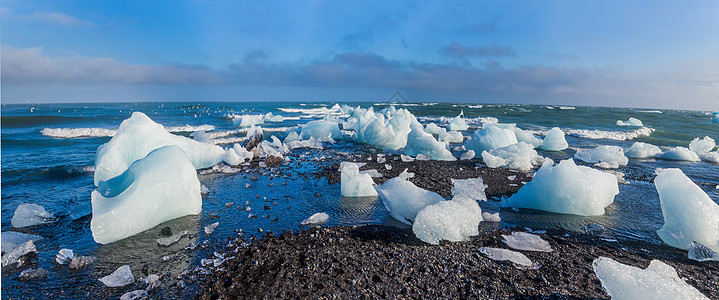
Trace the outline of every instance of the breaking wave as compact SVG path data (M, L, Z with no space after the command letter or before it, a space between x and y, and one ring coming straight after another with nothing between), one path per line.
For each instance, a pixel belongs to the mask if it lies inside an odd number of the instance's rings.
M44 128L39 132L44 136L56 138L83 138L106 137L110 137L115 135L118 129L98 128ZM214 130L215 127L211 125L200 125L198 126L188 125L182 126L169 126L164 128L171 132L192 132L200 130L206 130L204 131Z
M565 134L572 136L583 138L592 139L599 139L622 140L631 140L637 138L637 137L648 136L655 130L648 127L644 127L631 131L612 131L594 130L572 129L568 129L564 130Z

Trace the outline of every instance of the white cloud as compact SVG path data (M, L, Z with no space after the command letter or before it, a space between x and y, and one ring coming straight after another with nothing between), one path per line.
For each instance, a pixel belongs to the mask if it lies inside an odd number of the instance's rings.
M24 18L30 21L41 22L45 23L56 24L69 27L76 26L84 26L95 27L96 25L90 21L86 20L79 19L61 12L36 12L33 14L24 16Z

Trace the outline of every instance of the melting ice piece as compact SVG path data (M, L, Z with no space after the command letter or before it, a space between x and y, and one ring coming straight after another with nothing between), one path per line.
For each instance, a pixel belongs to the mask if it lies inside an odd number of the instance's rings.
M542 143L538 148L548 151L560 151L568 148L568 144L566 141L564 132L560 128L555 127L548 131Z
M158 238L157 241L159 245L167 247L179 241L184 236L189 234L189 230L184 230L184 231L174 234L168 237L166 237Z
M656 155L656 157L662 159L666 160L687 161L700 161L699 156L694 152L684 147L676 147L664 152Z
M330 217L328 214L324 213L316 213L301 222L301 225L313 225L326 223L329 219Z
M238 125L241 127L250 127L252 126L264 124L263 115L242 115L240 116L230 116L232 117L232 121L234 125Z
M476 155L474 151L473 150L469 150L467 151L461 155L460 160L469 160L475 157Z
M652 158L661 153L662 152L660 148L654 145L642 142L635 142L630 148L625 151L625 155L629 158L637 158L641 159L646 158Z
M74 256L70 262L69 267L69 269L74 269L74 270L83 268L88 265L96 261L97 259L96 257L90 256Z
M485 164L490 168L497 168L504 167L515 170L528 171L543 162L543 157L540 157L532 145L524 142L520 142L504 147L502 147L488 151L484 151L481 155Z
M461 143L464 141L464 137L461 132L455 131L450 131L448 132L440 133L438 137L438 141L444 143Z
M542 252L554 252L551 246L548 242L537 235L529 233L523 232L514 232L510 235L502 235L504 243L510 247L517 250L535 251Z
M341 162L341 195L344 197L359 197L376 196L378 195L373 186L374 182L370 174L360 174L359 168L355 163L347 162Z
M664 219L664 226L656 232L668 246L684 249L688 249L693 241L700 243L715 251L719 251L719 206L698 186L679 169L671 168L662 170L656 177L654 182L660 198L660 202Z
M30 253L37 252L37 250L32 240L30 240L8 251L2 255L1 262L3 268L9 265L15 264L20 262L20 258L25 255Z
M695 288L683 281L677 274L674 268L658 260L652 260L647 268L643 270L637 267L623 264L606 257L599 257L593 261L593 269L596 275L600 280L605 291L614 299L708 299Z
M445 240L453 242L468 240L470 236L475 236L479 234L478 228L479 224L482 220L481 210L477 202L468 198L456 197L450 201L441 201L434 204L428 205L419 211L416 216L412 226L412 230L419 239L427 243L438 245L440 240Z
M156 274L151 274L142 280L147 284L146 290L152 290L160 286L161 284L160 280L160 276Z
M453 131L460 131L465 130L469 128L469 126L466 122L463 117L463 110L458 116L452 119L452 120L448 126L448 130Z
M134 277L129 266L130 265L123 265L111 274L99 279L105 286L110 287L119 287L128 285L134 282Z
M601 233L605 230L605 227L599 224L593 222L583 227L584 232L587 234L593 235L597 235Z
M31 268L27 268L29 269L24 270L20 273L18 277L19 279L27 281L28 280L32 280L44 278L48 276L48 271L42 268L35 269Z
M186 137L171 134L161 125L154 122L142 112L134 112L131 117L122 122L117 132L109 142L98 147L95 164L94 182L96 186L101 181L105 181L118 176L124 172L136 161L146 156L154 150L169 145L179 146L189 158L195 169L208 168L220 162L225 152L220 146L199 142Z
M629 126L640 127L644 126L641 120L631 117L626 121L617 120L616 122L616 125L621 126Z
M144 290L140 289L140 290L131 291L124 294L120 297L120 300L128 300L143 299L147 297L148 297L148 292Z
M519 142L524 142L530 144L534 147L538 147L542 144L542 140L530 133L517 127L516 127L512 129L514 132L516 137Z
M501 222L501 218L499 213L494 213L482 212L482 217L483 221L488 222Z
M381 185L375 187L385 206L392 217L406 224L410 224L414 221L417 214L420 210L427 206L444 200L444 198L438 194L418 187L408 180L409 174L406 169L397 177L390 179Z
M249 151L244 147L237 143L233 145L233 149L237 155L242 161L251 160L254 158L254 153L250 151Z
M58 264L63 265L67 264L73 259L74 255L73 250L69 249L61 249L57 255L56 254L55 260Z
M432 135L424 131L420 128L417 128L409 133L407 139L407 143L404 149L405 154L412 156L417 156L420 154L428 155L432 160L437 160L452 161L457 160L450 151L445 148L445 144L436 140Z
M532 181L528 182L515 194L501 202L501 207L510 207L527 208L559 213L591 216L604 214L604 208L614 202L614 196L619 193L617 180L615 176L589 167L577 166L572 159L561 161L556 167L547 162L537 171Z
M11 220L12 227L19 228L32 226L42 224L46 224L51 223L56 221L55 216L51 213L47 212L42 206L35 204L30 204L24 203L19 205L16 209L14 214Z
M617 168L628 164L628 158L624 154L623 148L616 146L610 146L604 145L591 149L583 150L579 150L576 152L574 157L588 163L607 163L608 168Z
M97 189L91 194L93 210L91 225L92 235L96 242L103 244L110 243L136 234L167 221L186 215L194 215L201 212L202 200L200 192L200 184L195 169L185 153L178 146L166 146L153 151L144 158L131 165L127 171L118 176L107 181L100 182Z
M452 185L451 191L453 198L468 198L473 200L482 201L487 200L485 190L488 186L484 183L482 178L457 179L451 179Z
M512 130L502 128L495 126L490 126L483 129L477 130L469 137L465 143L465 148L472 150L476 153L481 153L483 152L517 143L517 140L515 134Z
M210 235L211 234L215 231L219 224L219 222L215 222L215 223L210 224L204 227L204 231L206 235Z
M446 132L446 129L442 128L438 126L434 123L430 123L426 125L425 130L427 132L434 135L438 135L442 133Z
M700 156L701 160L709 162L716 164L719 164L719 151L716 151L712 152L702 153Z
M693 260L700 261L719 261L719 253L716 252L701 244L696 242L692 242L688 251L688 258Z
M479 249L479 251L493 260L502 261L510 261L515 264L516 268L530 268L534 267L534 266L531 260L523 254L515 251L499 248L483 247Z
M339 139L342 135L337 122L328 120L317 120L309 122L302 127L302 130L300 135L302 139L308 139L312 137L319 139L330 137L335 140Z
M712 151L715 146L715 140L708 136L703 137L705 138L699 139L701 138L696 138L690 142L689 147L690 150L700 155Z
M33 241L33 242L44 238L42 236L36 235L27 234L16 232L11 231L1 232L1 241L2 239L1 247L2 253L7 252L29 241Z

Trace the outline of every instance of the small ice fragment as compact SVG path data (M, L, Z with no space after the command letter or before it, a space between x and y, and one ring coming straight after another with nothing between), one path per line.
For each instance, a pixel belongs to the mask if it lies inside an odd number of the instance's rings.
M372 177L375 178L379 178L383 177L383 175L375 169L370 169L368 170L360 171L360 174L368 174Z
M560 151L568 148L568 144L566 141L564 132L560 128L554 127L547 133L542 143L539 147L540 148L547 151Z
M430 123L425 126L425 131L434 135L438 135L441 133L446 132L446 129L442 128L438 126L434 123Z
M483 221L490 222L500 222L501 220L500 214L498 213L494 213L482 212L482 215Z
M158 244L166 247L171 245L177 242L184 236L189 234L189 230L185 230L181 232L168 237L157 238L157 242Z
M388 164L383 165L385 166L386 170L391 170L392 169L392 165Z
M35 269L31 268L27 268L29 269L24 270L20 273L18 278L25 281L44 278L48 276L48 271L42 268Z
M469 150L465 152L460 156L460 160L469 160L475 157L476 155L474 151L475 150Z
M129 265L123 265L111 274L99 279L105 286L110 287L119 287L127 285L133 283L135 280L130 268Z
M161 284L160 280L160 276L156 274L151 274L144 278L143 280L147 286L145 290L152 290L160 286Z
M2 255L1 262L3 267L17 263L21 263L20 258L25 255L31 253L36 252L37 250L32 240L28 240L28 241L18 246Z
M553 252L551 245L545 240L538 236L534 234L523 232L514 232L510 235L502 235L504 243L513 249L530 251L547 252Z
M688 252L688 258L693 260L700 261L719 261L719 253L716 252L701 244L693 241L690 245Z
M641 159L648 158L652 158L661 153L662 152L660 148L654 145L642 142L635 142L630 148L625 151L625 155L629 158L636 158Z
M2 232L1 237L2 241L1 248L3 253L11 250L15 248L20 245L32 240L33 242L44 238L42 236L20 233L21 232L5 231L7 232Z
M527 268L532 268L533 264L531 260L522 253L510 250L498 248L483 247L479 249L479 251L493 260L502 261L510 261L515 264L518 269Z
M234 204L234 202L229 202L225 204L225 207L228 208L232 207Z
M30 204L24 203L19 205L16 209L14 214L11 220L12 227L17 228L27 227L41 224L45 224L55 222L56 220L55 216L51 213L47 212L42 206L35 204Z
M209 190L204 184L202 184L200 189L200 193L203 195L205 195L209 194L210 191Z
M140 289L140 290L131 291L124 294L120 297L120 300L129 300L142 299L148 297L148 292Z
M57 255L56 254L55 260L58 264L63 265L68 264L72 259L74 257L73 250L69 249L61 249Z
M510 181L514 181L516 179L516 175L510 175L512 176L507 176L507 177Z
M246 212L250 212L251 211L251 207L249 206L248 205L245 209Z
M341 195L344 197L355 197L378 196L373 186L374 182L372 178L369 174L361 174L357 165L357 164L349 162L341 162Z
M401 160L404 162L411 162L415 160L415 159L410 156L406 155L401 155Z
M473 200L482 201L486 201L487 199L485 192L485 190L488 186L484 183L482 178L457 179L451 179L452 184L451 193L454 198L461 197L468 198Z
M616 125L621 126L629 126L640 127L644 126L641 120L631 117L626 121L618 120L616 121Z
M583 227L583 229L586 234L595 235L602 233L605 229L604 226L600 225L596 223L591 223Z
M421 161L427 161L431 160L431 157L427 155L423 154L419 153L421 154L417 154L416 159L416 160Z
M74 256L71 261L69 265L69 269L80 269L96 261L96 257L90 256Z
M218 226L219 224L219 222L215 222L215 223L210 224L204 227L204 232L205 230L206 235L209 235L213 233Z
M593 269L596 275L600 280L605 291L614 299L708 299L695 288L683 281L677 274L674 268L658 260L652 260L647 268L643 270L637 267L623 264L606 257L599 257L593 261Z
M384 163L386 162L386 158L383 156L379 156L379 155L378 153L377 162L378 163Z
M325 213L315 213L315 214L306 219L301 222L301 225L310 225L321 224L327 222L329 218L329 215Z

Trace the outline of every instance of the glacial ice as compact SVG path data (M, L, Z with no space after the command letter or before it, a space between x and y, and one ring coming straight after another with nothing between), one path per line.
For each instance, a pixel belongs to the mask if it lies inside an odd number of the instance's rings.
M323 213L316 213L301 222L301 225L311 226L325 223L329 220L330 216L328 214L321 212Z
M421 127L417 127L408 134L407 143L404 149L405 154L412 156L417 156L420 154L428 155L432 160L437 160L452 161L457 160L450 151L445 148L445 144L436 140L432 135L426 132Z
M210 224L204 227L204 231L206 235L210 235L215 231L219 224L219 222L215 222L215 223Z
M483 221L488 222L501 222L501 218L499 213L496 213L482 212L482 217Z
M454 198L468 198L472 200L479 201L483 201L488 200L486 196L485 191L488 186L484 183L482 177L477 178L461 179L451 179L452 184L451 193Z
M177 146L165 146L149 153L146 157L135 162L123 173L116 177L106 181L100 181L97 189L91 195L92 200L93 214L91 221L91 231L96 242L106 244L128 237L153 227L163 222L187 215L192 215L200 213L202 204L200 185L195 169L185 153Z
M568 148L568 144L566 141L564 132L560 128L555 127L548 131L547 133L543 140L543 141L539 148L548 151L560 151Z
M699 155L712 151L715 146L715 140L708 136L703 137L705 138L696 138L690 142L689 147L689 149Z
M684 147L676 147L664 152L656 155L656 157L662 159L666 160L685 161L692 161L696 162L700 160L699 156L694 152Z
M543 162L543 157L540 157L532 145L524 142L521 142L488 151L484 151L481 155L485 164L490 168L495 168L504 167L515 170L528 171Z
M95 163L94 181L96 185L101 181L106 181L125 172L132 163L148 155L151 151L167 145L177 145L187 154L195 169L207 168L220 162L225 152L222 148L216 145L198 142L186 137L171 134L161 125L154 122L142 112L134 112L131 117L122 122L117 132L109 142L98 147Z
M688 258L693 260L700 261L719 261L719 253L716 252L705 246L701 244L696 242L692 242L688 250Z
M534 148L538 147L542 145L543 141L534 135L526 131L516 127L512 129L514 132L516 137L519 142L524 142L533 145Z
M644 126L641 120L637 119L633 117L631 117L626 121L618 120L616 121L616 125L621 126L627 126L642 127Z
M619 193L617 180L615 176L589 167L577 166L572 159L567 159L554 166L546 161L536 173L532 181L528 182L515 194L501 202L501 207L510 207L527 208L559 213L591 216L604 214L604 208L614 202L614 196Z
M532 268L533 264L531 260L522 253L506 249L487 247L483 247L479 249L479 251L493 260L502 261L510 261L515 264L516 268Z
M27 268L29 269L24 270L19 274L18 279L26 281L28 280L32 280L39 279L47 277L49 272L46 270L42 268L36 268L38 269L31 268Z
M475 157L476 154L475 154L474 150L468 150L461 155L460 160L469 160Z
M20 258L25 255L30 253L37 252L37 250L32 240L28 240L28 241L4 253L1 258L1 262L2 268L13 264L20 263Z
M412 224L418 212L422 209L427 206L444 200L444 198L438 194L418 187L408 180L409 174L406 169L397 177L390 179L381 185L375 187L385 206L392 217L406 224Z
M88 265L96 261L97 259L96 257L90 256L74 256L70 262L68 268L72 270L75 270L83 268Z
M465 140L461 132L455 131L449 131L447 132L440 133L437 140L440 142L447 143L461 143Z
M654 145L642 142L635 142L632 146L625 151L625 155L629 158L643 159L646 158L652 158L661 153L662 152L660 148Z
M349 162L341 162L341 195L344 197L359 197L376 196L378 195L374 187L374 182L372 178L369 174L360 174L357 164Z
M225 150L225 153L222 158L222 161L232 166L236 166L244 162L244 159L239 156L236 151L232 148Z
M190 134L190 138L191 137L196 141L203 143L207 143L214 144L214 142L211 135L205 131L203 130L199 130Z
M247 114L249 115L234 116L230 116L234 125L238 125L241 127L250 127L252 126L264 124L264 115L258 114L260 115L253 115Z
M523 232L512 232L512 235L502 235L504 243L511 248L518 250L532 251L545 252L554 252L550 244L539 236L534 234Z
M660 202L664 219L664 226L656 232L667 245L682 249L688 249L693 241L700 243L715 251L719 251L719 206L698 186L679 169L671 168L662 170L656 177L654 182L660 198Z
M61 249L57 255L56 254L55 260L58 264L63 265L67 264L73 259L74 255L73 250L69 249Z
M335 140L339 139L342 135L338 124L336 121L324 120L317 120L306 123L303 127L300 135L302 139L308 139L312 137L316 139L324 139L329 137Z
M457 117L453 118L447 128L450 131L460 131L465 130L469 128L469 126L463 117L463 110Z
M356 112L358 114L357 121L354 128L359 141L366 144L372 145L380 149L388 149L397 150L407 145L407 136L411 130L412 126L421 126L413 115L405 109L395 109L392 105L382 112L375 113L371 108L366 110L361 109Z
M711 152L703 153L700 155L701 160L712 163L717 164L719 164L719 151L715 151Z
M183 230L183 231L175 233L170 236L163 237L156 239L158 245L162 246L167 247L178 242L183 237L190 234L188 230Z
M144 290L140 289L139 290L135 290L124 294L120 297L120 300L127 300L144 299L148 296L148 292Z
M628 158L624 155L624 151L621 147L604 145L591 149L583 150L579 150L576 152L574 157L588 163L607 163L608 168L612 168L614 169L628 164Z
M593 261L593 269L596 275L600 280L605 291L614 299L708 299L695 288L683 281L677 274L674 268L658 260L652 260L647 268L643 270L637 267L623 264L606 257L599 257Z
M475 153L480 153L502 147L518 143L515 134L512 130L502 128L495 126L489 126L489 127L475 131L467 140L465 144L466 149L470 149L475 151Z
M477 202L468 198L456 197L450 201L442 201L428 205L419 211L415 217L412 229L416 236L424 242L437 245L441 239L453 242L468 240L470 236L474 236L479 234L478 228L479 224L482 220L481 210Z
M446 132L446 129L440 127L434 123L430 123L426 125L425 130L427 132L436 136L437 136L442 133Z
M0 233L1 239L1 250L3 253L11 250L29 241L33 241L34 242L44 238L42 236L21 233L19 232L8 231Z
M16 209L14 214L11 220L11 226L15 228L19 228L32 226L42 224L46 224L55 222L56 220L55 216L51 213L46 211L42 206L35 204L30 204L24 203L19 205Z
M232 149L233 149L235 153L242 161L251 160L254 158L254 153L250 151L249 151L244 147L239 144L235 143L237 144L234 144Z
M99 279L105 286L110 287L119 287L128 285L134 282L134 277L129 266L130 265L123 265L111 274L106 276Z

